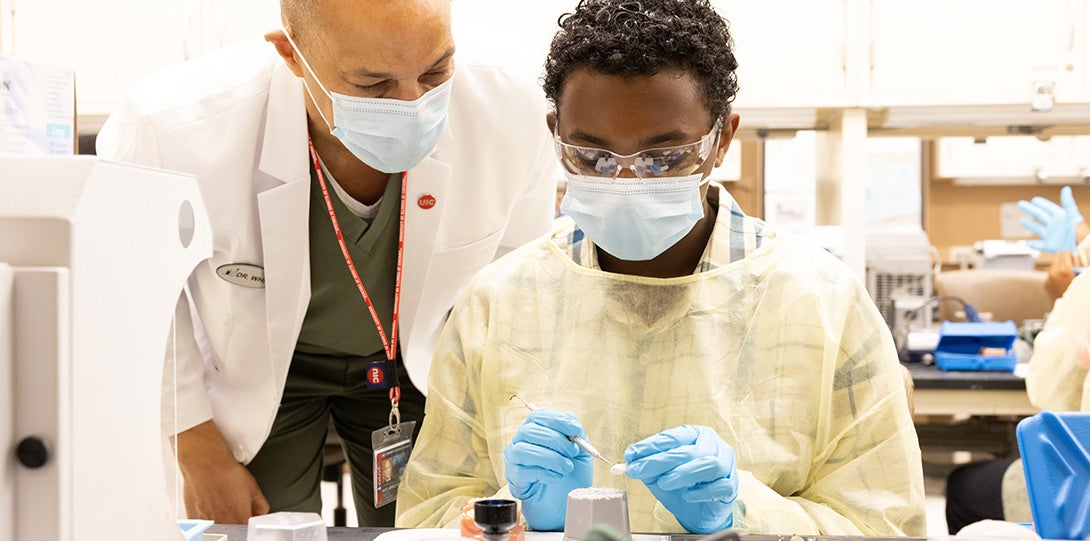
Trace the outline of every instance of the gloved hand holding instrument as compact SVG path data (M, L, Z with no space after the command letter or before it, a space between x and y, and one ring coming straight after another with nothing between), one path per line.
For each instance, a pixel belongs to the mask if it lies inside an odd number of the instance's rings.
M509 445L504 449L505 477L512 495L522 501L522 512L531 529L541 531L556 531L564 529L567 495L572 489L590 487L593 476L593 457L590 452L573 442L571 437L579 437L585 442L587 436L578 419L572 414L550 409L534 409L519 428Z

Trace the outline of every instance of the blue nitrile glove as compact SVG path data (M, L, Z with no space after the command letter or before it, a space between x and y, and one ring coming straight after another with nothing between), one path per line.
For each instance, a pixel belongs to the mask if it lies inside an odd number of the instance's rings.
M675 517L682 526L691 533L708 534L731 527L733 523L733 504L737 496L738 482L733 448L721 439L713 429L705 426L683 425L657 434L629 446L624 454L628 476L643 481L653 494Z
M531 412L515 434L510 444L504 449L505 477L512 495L522 501L522 513L531 529L541 531L558 531L564 528L568 492L575 489L590 487L593 475L592 456L569 440L566 436L578 436L586 439L587 435L575 415L543 408Z
M1018 208L1030 215L1033 219L1023 218L1019 221L1021 225L1040 238L1027 242L1030 248L1045 252L1056 253L1062 251L1074 252L1076 247L1076 233L1078 224L1084 220L1073 198L1072 191L1068 185L1061 189L1061 206L1043 197L1035 197L1030 201L1018 201Z

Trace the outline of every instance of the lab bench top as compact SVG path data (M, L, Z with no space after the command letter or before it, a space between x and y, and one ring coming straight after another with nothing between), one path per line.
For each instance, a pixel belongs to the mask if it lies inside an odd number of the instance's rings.
M798 536L787 534L785 535L741 535L742 541L893 541L926 541L924 537L875 537L853 536L820 536L806 535ZM378 535L393 530L389 528L361 528L329 527L327 531L328 541L373 541ZM215 524L208 529L206 533L226 534L229 541L241 541L246 539L247 531L247 525L237 525ZM705 536L690 534L655 535L662 541L696 541ZM554 534L558 541L564 538L559 532Z
M921 363L905 363L913 379L916 390L947 389L972 390L1025 390L1025 379L1010 372L998 371L944 371L933 365L925 365Z

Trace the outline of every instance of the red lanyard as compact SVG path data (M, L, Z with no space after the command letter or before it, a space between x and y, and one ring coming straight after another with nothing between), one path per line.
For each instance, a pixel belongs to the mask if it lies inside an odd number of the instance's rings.
M335 212L321 165L311 139L308 136L308 144L313 163L334 231L349 271L372 317L388 359L392 364L391 385L388 392L395 415L400 396L400 387L398 382L396 362L400 297L403 271L404 242L406 213L407 173L402 171L398 250L391 333L388 339L376 310L362 282L349 252Z

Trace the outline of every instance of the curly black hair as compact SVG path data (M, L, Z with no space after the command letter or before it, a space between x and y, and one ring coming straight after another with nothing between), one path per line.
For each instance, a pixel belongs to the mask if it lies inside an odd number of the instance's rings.
M546 62L543 85L547 98L555 106L566 79L575 70L585 68L597 73L622 76L653 75L664 69L675 68L691 71L701 86L706 104L715 119L727 114L738 90L736 71L738 66L734 53L728 22L717 13L707 0L581 0L573 12L559 18L560 31L554 36Z

